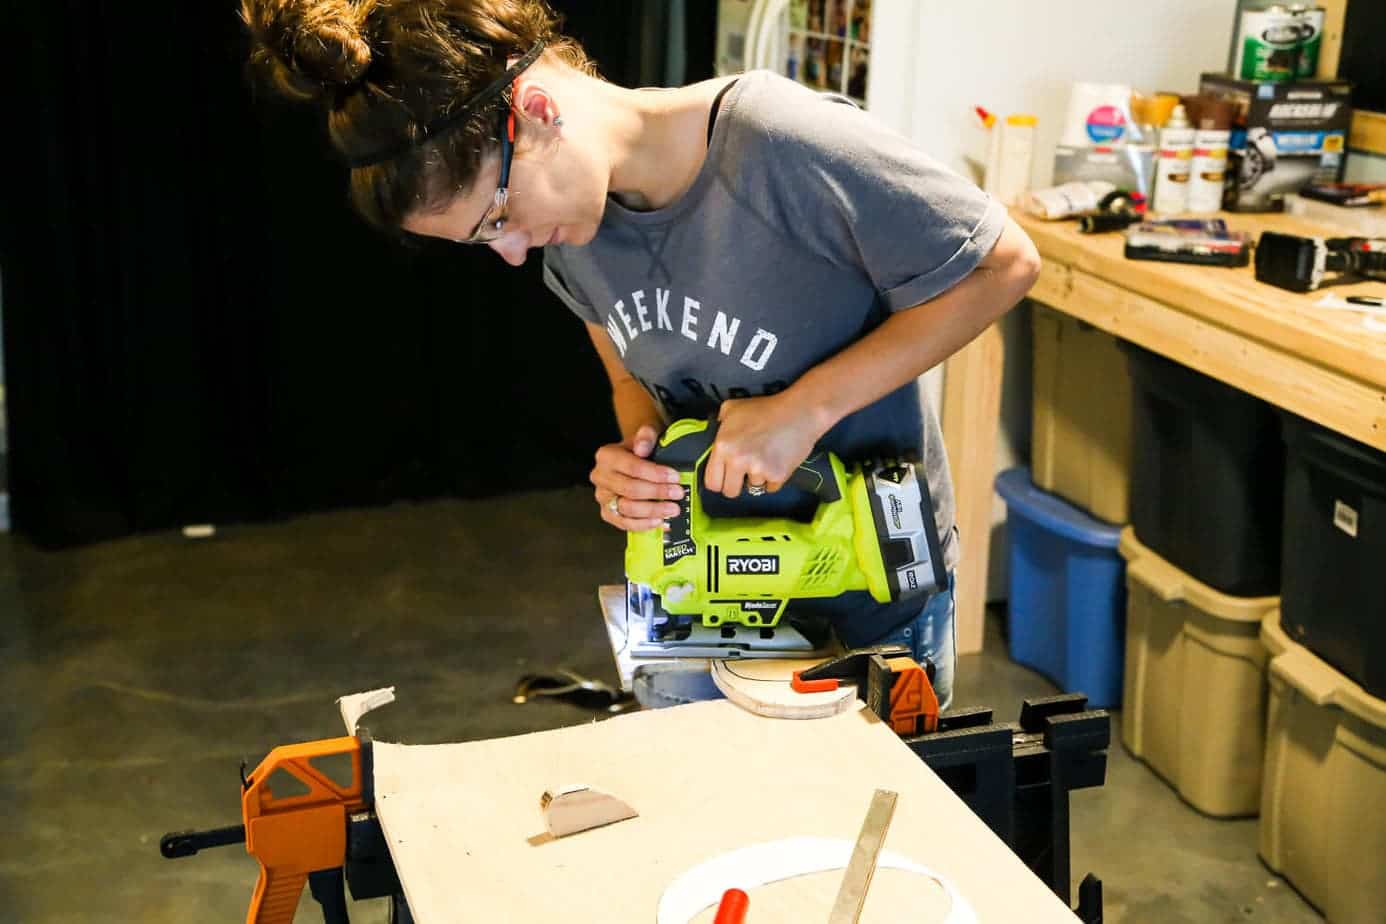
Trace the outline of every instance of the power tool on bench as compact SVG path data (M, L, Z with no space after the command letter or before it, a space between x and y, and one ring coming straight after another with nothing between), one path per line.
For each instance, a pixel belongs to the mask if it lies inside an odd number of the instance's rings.
M1357 237L1339 238L1307 237L1267 231L1262 233L1256 249L1255 276L1258 281L1296 292L1312 292L1324 285L1361 278L1386 281L1386 240Z
M867 591L880 603L929 596L947 583L927 480L921 466L909 460L883 459L846 465L831 452L819 451L800 465L788 483L816 495L819 503L809 523L786 517L712 517L701 499L702 472L718 431L716 422L685 419L668 426L651 459L679 471L684 494L679 515L669 522L669 528L630 533L626 544L627 636L634 657L800 657L825 650L826 632L795 621L791 605L795 600L836 597L849 591Z

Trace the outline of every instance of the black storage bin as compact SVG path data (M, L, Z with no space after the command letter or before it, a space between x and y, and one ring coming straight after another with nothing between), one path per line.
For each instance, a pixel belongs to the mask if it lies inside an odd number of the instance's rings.
M1196 579L1223 593L1240 596L1267 596L1279 594L1284 454L1277 412L1261 400L1126 342L1133 385L1133 444L1129 515L1139 542Z
M1364 688L1373 697L1386 698L1386 556L1386 454L1313 424L1286 414L1283 431L1288 450L1284 491L1285 519L1282 565L1281 625L1288 634Z

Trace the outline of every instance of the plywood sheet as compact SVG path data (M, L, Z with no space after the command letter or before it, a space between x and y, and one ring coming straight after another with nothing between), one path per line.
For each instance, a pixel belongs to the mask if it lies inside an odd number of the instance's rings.
M892 789L900 796L885 847L948 877L970 900L981 921L1073 922L1076 918L887 727L863 709L808 723L757 717L724 700L616 717L599 723L511 738L435 746L374 745L376 805L397 870L418 924L478 921L652 922L663 887L685 869L737 847L802 835L854 839L875 788ZM538 801L545 788L566 782L583 782L625 799L641 813L638 818L558 840L547 839ZM799 899L779 905L768 892L751 898L757 924L806 920Z

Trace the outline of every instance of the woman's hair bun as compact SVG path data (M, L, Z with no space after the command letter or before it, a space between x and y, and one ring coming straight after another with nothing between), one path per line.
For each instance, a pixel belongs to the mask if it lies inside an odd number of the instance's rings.
M276 83L292 96L314 98L326 97L359 82L371 64L372 52L363 28L373 2L367 0L242 0L242 15L252 34L252 62L269 68Z

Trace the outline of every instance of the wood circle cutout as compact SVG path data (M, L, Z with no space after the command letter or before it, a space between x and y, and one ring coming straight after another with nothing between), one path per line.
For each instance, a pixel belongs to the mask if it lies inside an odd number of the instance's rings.
M711 667L714 683L727 698L751 713L773 718L800 719L826 718L859 707L855 685L843 682L834 691L815 693L798 693L790 685L794 672L808 669L822 662L822 658L814 659L758 659L713 661Z
M826 920L854 846L852 841L813 837L799 837L755 845L721 854L684 872L671 883L660 898L656 924L712 924L721 895L729 888L740 888L750 896L748 921L796 924L803 921ZM900 924L979 924L974 909L952 884L928 869L888 850L881 853L860 920L864 924Z

